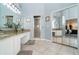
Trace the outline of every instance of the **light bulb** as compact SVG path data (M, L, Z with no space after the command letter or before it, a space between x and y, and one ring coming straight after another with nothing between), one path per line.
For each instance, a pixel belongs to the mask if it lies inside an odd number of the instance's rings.
M20 9L18 9L11 3L3 3L1 4L8 6L6 7L10 9L15 13L21 14L22 13L18 10Z
M12 5L11 4L12 8L16 8L14 7L16 6Z
M8 5L12 5L12 3L7 3Z
M14 7L15 10L18 10L16 9L18 8Z

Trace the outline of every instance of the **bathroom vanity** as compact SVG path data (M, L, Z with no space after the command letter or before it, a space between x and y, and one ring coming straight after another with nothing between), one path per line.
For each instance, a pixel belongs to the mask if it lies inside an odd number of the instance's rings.
M9 33L9 34L3 34L3 33L0 33L0 35L1 37L0 37L0 55L15 55L18 54L19 51L21 50L21 43L23 38L26 37L26 40L30 40L30 31L25 30L25 31L17 34L15 34L14 33L12 34L12 33ZM1 36L1 35L3 35ZM3 37L2 37L3 36ZM28 38L27 38L28 37ZM23 41L24 41L24 40Z
M62 36L62 29L52 29L52 31L54 34L54 36Z

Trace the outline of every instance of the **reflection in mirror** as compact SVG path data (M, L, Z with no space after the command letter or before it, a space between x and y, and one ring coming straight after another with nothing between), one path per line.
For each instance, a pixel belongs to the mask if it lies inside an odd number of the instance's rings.
M77 19L68 19L70 20L66 20L65 30L66 30L65 34L69 36L76 37L77 37L78 27L77 23Z
M8 28L12 28L13 20L13 16L6 16L7 23L4 25L7 26Z

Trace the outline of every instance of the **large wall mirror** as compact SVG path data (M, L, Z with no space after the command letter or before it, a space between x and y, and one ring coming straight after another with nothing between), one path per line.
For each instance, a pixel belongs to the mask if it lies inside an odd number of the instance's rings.
M77 20L78 19L68 19L70 20L66 20L66 25L65 30L66 28L66 34L65 32L66 35L77 36L78 29Z
M7 28L12 28L13 20L13 16L6 16L6 21L5 26L9 27Z

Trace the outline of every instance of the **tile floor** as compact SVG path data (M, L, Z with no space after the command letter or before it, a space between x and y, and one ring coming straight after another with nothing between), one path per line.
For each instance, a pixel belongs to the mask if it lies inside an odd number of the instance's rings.
M50 41L49 40L39 40L38 38L37 40L35 39L35 44L32 45L27 45L27 44L22 45L22 48L21 51L34 51L32 52L32 55L79 55L79 53L78 53L78 49L72 48L67 46L61 45L60 44L52 43L51 40ZM26 53L26 55L29 55L29 54ZM19 54L22 55L22 54ZM30 55L31 55L31 54Z

